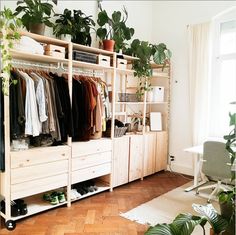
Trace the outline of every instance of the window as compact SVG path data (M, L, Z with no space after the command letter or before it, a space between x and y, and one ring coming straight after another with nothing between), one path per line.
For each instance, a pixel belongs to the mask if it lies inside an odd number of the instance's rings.
M219 19L215 20L213 39L213 50L212 77L210 86L211 90L210 106L209 135L215 137L221 137L229 132L229 112L236 112L236 105L229 104L236 101L236 17L236 13L234 9L235 15L231 14L225 15Z

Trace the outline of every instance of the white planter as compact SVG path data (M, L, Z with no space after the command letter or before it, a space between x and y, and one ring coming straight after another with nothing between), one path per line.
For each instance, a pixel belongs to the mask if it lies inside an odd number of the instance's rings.
M71 40L72 38L70 34L65 34L67 35L61 35L61 40L68 41L66 42L71 42Z

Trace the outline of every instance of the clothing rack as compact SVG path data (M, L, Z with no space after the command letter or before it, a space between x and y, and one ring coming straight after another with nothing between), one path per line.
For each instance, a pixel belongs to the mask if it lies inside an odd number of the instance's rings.
M104 72L97 72L93 70L91 71L92 70L87 70L77 69L73 68L72 71L73 74L85 75L90 76L97 77L95 76L99 77L104 76ZM63 63L61 63L60 68L65 71L68 71L68 68L65 68L63 65Z
M13 60L12 63L13 65L28 66L33 67L31 66L35 67L49 69L54 69L56 70L61 68L61 66L59 62L58 63L57 68L56 66L48 65L40 63L34 63L22 61L17 60Z

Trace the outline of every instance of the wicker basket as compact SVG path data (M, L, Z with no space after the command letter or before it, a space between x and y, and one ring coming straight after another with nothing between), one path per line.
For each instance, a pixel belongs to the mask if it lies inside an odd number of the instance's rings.
M128 127L119 127L115 126L114 131L114 136L115 138L119 137L122 137L126 132ZM111 128L107 128L106 132L104 132L104 136L107 137L111 137Z
M118 93L119 101L120 102L138 102L140 101L138 95L134 93Z

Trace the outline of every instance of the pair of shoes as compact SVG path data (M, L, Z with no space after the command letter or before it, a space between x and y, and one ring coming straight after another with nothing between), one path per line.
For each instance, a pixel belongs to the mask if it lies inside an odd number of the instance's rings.
M27 205L24 201L23 199L16 199L18 200L11 201L11 216L14 217L20 216L22 215L26 215L28 212ZM1 201L1 210L4 214L5 212L5 201L3 201L5 200Z
M81 182L83 183L78 183L73 185L73 189L76 189L79 194L84 195L90 192L93 192L98 190L98 188L94 183L93 181L89 180L90 181Z
M76 199L81 197L81 194L75 189L71 189L71 200L76 200Z
M43 197L44 200L49 202L53 205L58 205L56 204L62 203L66 201L66 198L64 192L54 192L56 191L52 192L51 194L47 193L44 194Z

